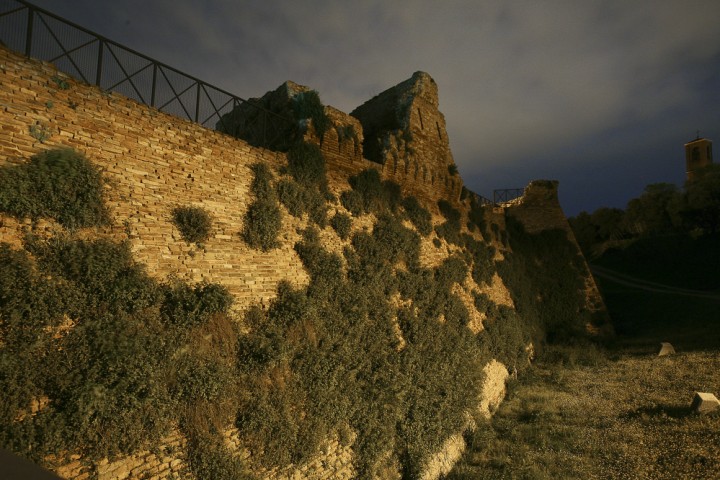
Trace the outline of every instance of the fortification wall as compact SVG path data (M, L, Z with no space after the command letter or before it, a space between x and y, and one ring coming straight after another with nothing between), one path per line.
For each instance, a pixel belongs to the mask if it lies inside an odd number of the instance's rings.
M149 274L162 280L172 275L191 282L208 281L225 285L236 300L237 310L272 299L281 280L304 286L310 279L293 247L307 223L282 211L281 247L265 253L248 247L241 237L245 212L253 199L249 191L253 176L250 166L257 162L266 162L279 175L287 160L284 154L251 146L247 143L163 113L117 94L111 94L78 82L58 72L52 65L33 60L0 47L0 165L23 163L39 151L62 146L76 149L101 168L106 182L106 198L111 216L111 226L80 231L79 235L129 241L136 259L145 265ZM423 172L412 159L400 158L381 164L364 159L359 143L341 138L336 130L330 129L320 145L327 162L330 190L336 194L349 188L347 178L367 168L378 168L383 178L398 181L404 193L416 195L433 214L433 224L442 223L435 204L438 198L458 199L462 183L459 177L443 173L451 158L440 159L435 174ZM187 477L181 456L159 452L144 452L98 466L96 473L103 479ZM264 478L353 478L352 451L331 438L323 455L308 464L280 471L266 472ZM188 205L200 206L214 217L211 238L201 246L187 244L171 221L172 208ZM0 240L19 246L26 231L50 235L63 229L50 221L19 221L3 214L0 218ZM471 292L484 292L499 303L512 304L509 293L496 273L489 285L477 285L469 275L461 287L477 331L482 330L482 317L472 304ZM442 249L435 245L436 235L422 239L421 260L425 265L436 266L458 248L442 241ZM555 198L540 216L522 220L530 229L553 227L564 218ZM507 371L498 367L479 404L484 400L501 398ZM437 475L447 470L462 448L450 439L446 450L436 455ZM330 226L320 233L323 247L338 253L350 240L341 240ZM64 477L78 479L89 478L90 473L77 458L59 471ZM372 228L373 215L353 219L353 230ZM330 118L340 124L358 122L345 114L328 108ZM167 441L182 451L183 439L176 435ZM336 202L328 213L345 210ZM503 214L493 214L499 224L505 223ZM530 207L516 212L522 217ZM416 107L410 115L421 115Z

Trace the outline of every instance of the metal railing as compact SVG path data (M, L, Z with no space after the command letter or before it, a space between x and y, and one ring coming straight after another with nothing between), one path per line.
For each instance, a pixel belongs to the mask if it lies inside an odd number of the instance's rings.
M516 188L514 189L501 189L493 191L493 204L499 205L511 202L523 196L524 194L524 188Z
M178 70L104 37L22 0L0 0L0 41L9 48L29 56L52 63L61 71L86 83L96 85L104 90L116 92L169 114L227 132L234 128L222 117L240 105L256 110L249 118L253 125L244 125L245 130L252 129L256 144L266 146L274 144L279 135L286 135L287 128L293 121Z
M493 201L479 194L472 192L475 197L476 202L481 206L485 206L494 205Z

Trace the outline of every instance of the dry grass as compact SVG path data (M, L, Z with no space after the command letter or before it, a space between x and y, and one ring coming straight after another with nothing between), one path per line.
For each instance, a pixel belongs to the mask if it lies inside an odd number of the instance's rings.
M689 406L695 391L720 392L720 354L716 351L697 351L661 358L651 354L643 355L619 354L612 360L595 355L590 366L555 361L551 363L540 363L511 388L510 394L488 425L480 427L472 439L473 446L448 478L455 479L699 479L717 478L720 467L720 413L702 416L691 413Z

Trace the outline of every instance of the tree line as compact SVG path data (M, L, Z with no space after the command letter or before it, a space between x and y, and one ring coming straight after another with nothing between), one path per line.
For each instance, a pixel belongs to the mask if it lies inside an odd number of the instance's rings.
M578 242L585 255L591 258L603 252L603 246L614 241L637 238L682 233L691 233L697 236L709 235L714 236L720 232L720 164L712 164L698 172L697 178L691 181L687 181L682 189L672 183L658 183L647 185L640 196L629 201L625 209L602 207L590 213L584 211L569 220Z

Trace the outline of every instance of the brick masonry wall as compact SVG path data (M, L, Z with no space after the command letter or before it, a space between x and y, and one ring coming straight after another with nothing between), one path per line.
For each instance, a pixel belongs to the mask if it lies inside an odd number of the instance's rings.
M259 161L269 164L277 174L286 161L284 154L251 147L247 143L163 113L122 96L80 83L57 71L52 65L28 58L0 47L0 165L19 164L46 148L71 147L83 153L102 170L106 182L106 197L113 223L107 228L83 230L77 234L91 238L101 236L130 242L136 259L146 266L148 273L161 280L172 275L191 282L206 280L225 285L235 298L238 311L256 302L267 302L274 297L278 282L284 279L301 286L310 280L293 248L307 222L283 213L282 246L267 253L249 248L241 238L244 216L250 201L251 165ZM348 188L347 177L368 168L377 168L384 177L399 182L405 194L417 195L433 214L434 224L442 223L435 202L449 193L456 199L462 184L459 176L445 187L437 188L438 178L416 178L412 170L400 164L377 164L362 157L361 143L339 139L334 129L323 138L322 149L327 161L330 188L336 194ZM100 478L188 478L179 453L141 452L134 455L96 466ZM352 455L349 447L331 440L324 456L297 468L266 473L269 478L352 478ZM170 219L173 207L191 205L204 208L214 217L211 238L201 247L185 243ZM26 230L48 235L63 230L55 222L42 220L34 224L0 214L0 241L19 247ZM461 289L471 314L478 317L469 292L484 291L499 303L511 304L510 296L497 274L489 285L476 285L469 274ZM443 241L439 249L432 244L433 235L422 242L422 263L433 267L457 249ZM329 226L320 233L324 247L339 253L349 240L342 241ZM91 475L78 458L58 471L67 478L82 479ZM353 220L353 230L373 228L372 214ZM331 117L335 123L357 122L346 114L334 110ZM166 441L173 451L182 450L184 439L176 435ZM548 203L545 222L558 217L554 206ZM344 210L338 203L329 208L329 215ZM479 317L474 329L483 329Z

